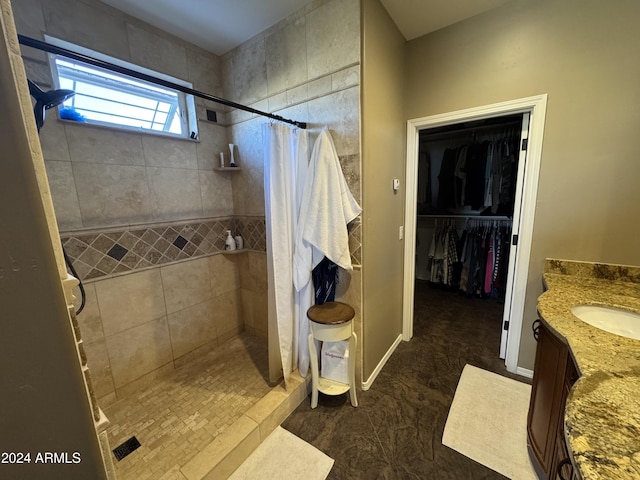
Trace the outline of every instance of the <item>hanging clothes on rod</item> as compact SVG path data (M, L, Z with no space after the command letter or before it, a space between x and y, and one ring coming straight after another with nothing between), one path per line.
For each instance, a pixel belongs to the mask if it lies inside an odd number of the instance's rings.
M473 139L455 147L448 148L444 151L438 177L438 192L436 204L439 210L452 212L469 206L473 211L485 211L494 214L504 214L513 210L513 205L517 167L517 155L520 133L513 129L507 129L500 132L495 132L480 136L474 136Z
M458 246L460 240L454 224L449 220L442 221L442 225L438 225L438 221L436 219L436 227L432 239L429 252L429 257L430 281L433 283L440 283L446 285L455 285L457 281L455 272L456 266L459 262L459 251Z
M469 297L493 298L504 302L511 232L511 222L502 220L467 219L459 235L454 217L450 219L437 220L429 251L427 268L430 282L435 285L456 290Z

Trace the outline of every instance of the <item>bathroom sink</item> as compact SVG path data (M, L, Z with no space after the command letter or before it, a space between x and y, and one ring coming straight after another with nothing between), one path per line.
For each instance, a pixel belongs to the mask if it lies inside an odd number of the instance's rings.
M609 307L593 305L579 305L572 308L572 313L581 320L597 328L611 333L629 338L640 340L640 313Z

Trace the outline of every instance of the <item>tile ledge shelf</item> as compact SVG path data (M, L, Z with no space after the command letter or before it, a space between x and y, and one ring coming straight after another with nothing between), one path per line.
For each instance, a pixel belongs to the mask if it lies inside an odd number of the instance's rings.
M235 255L244 253L248 251L250 251L250 249L244 248L240 249L232 250L222 250L220 253L224 255ZM267 252L262 252L265 253Z

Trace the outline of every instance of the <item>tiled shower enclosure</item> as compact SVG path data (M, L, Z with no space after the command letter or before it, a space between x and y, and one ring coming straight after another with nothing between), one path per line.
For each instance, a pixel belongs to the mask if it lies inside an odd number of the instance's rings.
M78 319L96 398L103 409L117 408L116 401L133 397L161 383L182 369L247 334L267 341L267 282L262 137L263 118L197 99L198 139L180 139L60 121L53 110L49 112L40 139L62 242L85 285L87 302ZM230 52L220 57L94 0L12 0L18 33L41 40L46 34L192 83L194 89L309 123L311 142L324 125L331 131L347 183L360 202L360 2L356 0L317 0ZM23 47L26 76L46 90L54 87L46 53ZM236 158L242 169L236 172L215 171L221 150L227 152L229 142L238 145ZM229 255L222 251L226 229L244 236L245 252ZM353 264L361 264L360 219L348 226ZM349 300L356 310L356 329L360 335L360 288L350 288ZM207 121L206 109L217 111L217 122ZM360 270L353 271L351 285L360 286Z

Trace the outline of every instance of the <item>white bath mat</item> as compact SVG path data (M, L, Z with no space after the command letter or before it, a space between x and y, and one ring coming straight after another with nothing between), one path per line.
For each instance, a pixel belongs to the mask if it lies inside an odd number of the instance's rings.
M275 479L282 480L325 480L335 461L311 445L281 427L277 427L229 478L231 480L271 480Z
M522 480L537 480L527 449L527 441L526 426L531 386L466 364L460 378L449 413L443 434L442 443L481 464L511 479Z

